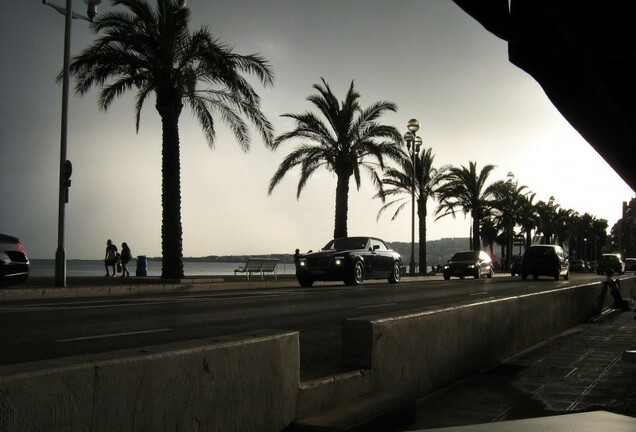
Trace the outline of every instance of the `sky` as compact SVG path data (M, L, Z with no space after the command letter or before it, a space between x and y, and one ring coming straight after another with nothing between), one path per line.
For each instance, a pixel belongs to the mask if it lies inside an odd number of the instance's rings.
M324 78L341 101L353 79L363 108L383 99L396 103L399 110L380 119L404 132L410 118L418 119L424 148L433 148L434 166L497 165L489 180L506 180L509 171L541 201L553 196L559 206L607 220L610 227L621 217L622 202L634 198L634 192L558 112L532 77L509 62L506 45L448 0L188 0L193 30L206 26L214 36L241 54L259 53L268 60L275 74L274 87L264 88L254 81L263 109L277 135L291 130L295 124L280 115L315 110L306 98L315 92L312 85ZM185 109L180 119L183 256L232 255L255 255L320 249L333 235L336 177L325 169L314 174L297 200L298 171L290 171L269 196L268 183L285 156L297 146L292 140L272 152L252 128L250 152L243 152L233 136L219 120L215 148L210 149L193 114ZM31 258L53 258L57 247L58 181L62 87L54 81L63 63L64 16L37 0L19 0L4 5L0 27L0 232L20 237ZM68 259L102 259L107 239L129 243L134 255L161 256L161 123L151 98L143 108L139 134L135 130L133 92L117 99L106 113L98 110L96 90L82 96L70 93L67 158L73 162L72 184L65 222L65 248ZM359 191L350 182L348 235L373 235L390 242L410 242L411 218L408 210L392 222L390 212L377 219L381 204L368 177L363 177ZM428 202L427 239L469 236L470 219L461 214L436 221L433 215L437 202ZM77 54L96 38L84 20L72 20L71 54ZM74 0L74 11L85 14L85 3ZM99 13L114 7L106 0L97 8Z

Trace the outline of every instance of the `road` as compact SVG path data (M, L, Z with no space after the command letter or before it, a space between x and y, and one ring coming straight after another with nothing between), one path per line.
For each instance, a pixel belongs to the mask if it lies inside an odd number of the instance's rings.
M301 372L305 378L338 368L340 352L340 323L344 318L399 312L411 312L516 295L604 279L593 274L572 274L569 281L545 278L524 281L503 274L491 279L452 279L445 282L441 277L424 281L410 281L405 277L397 286L385 283L369 283L359 287L348 287L341 284L308 288L285 287L249 290L111 298L37 301L0 304L0 361L2 365L129 348L267 329L295 330L300 332L301 356Z

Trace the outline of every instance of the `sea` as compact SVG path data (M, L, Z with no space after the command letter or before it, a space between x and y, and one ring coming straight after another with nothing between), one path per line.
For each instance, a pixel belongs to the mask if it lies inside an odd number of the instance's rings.
M185 258L184 263L184 272L186 276L227 276L234 275L234 271L240 267L244 266L245 262L238 262L234 263L226 262L215 262L189 261ZM68 277L105 276L105 269L103 260L84 260L68 259L66 272ZM53 277L55 274L55 259L31 259L30 277ZM147 276L161 276L161 260L147 260ZM277 266L277 274L295 274L295 267L293 263L288 263L280 262ZM127 265L131 275L134 275L136 270L136 259L134 259Z

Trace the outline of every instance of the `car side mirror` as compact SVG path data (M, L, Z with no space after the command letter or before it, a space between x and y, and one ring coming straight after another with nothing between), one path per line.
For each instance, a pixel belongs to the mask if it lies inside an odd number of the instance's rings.
M380 246L378 245L374 245L373 247L373 251L379 250Z

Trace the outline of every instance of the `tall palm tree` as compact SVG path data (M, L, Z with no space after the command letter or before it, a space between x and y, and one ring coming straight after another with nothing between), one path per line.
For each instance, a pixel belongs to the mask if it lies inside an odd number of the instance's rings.
M307 98L318 110L326 120L311 112L282 115L296 121L296 128L277 137L274 142L274 150L288 140L298 139L300 143L296 149L286 156L271 179L268 191L270 195L275 187L292 168L300 165L300 177L297 190L298 197L312 174L319 168L324 166L327 170L335 173L337 178L335 212L334 238L347 237L348 199L350 177L354 177L358 190L361 183L361 167L366 168L375 184L380 182L376 167L384 168L384 156L395 159L399 157L401 136L395 127L378 124L378 119L387 111L395 112L397 108L393 102L379 101L364 109L359 104L360 95L355 92L353 80L344 99L340 104L325 80L321 78L322 84L312 85L319 93L311 95Z
M415 165L415 194L418 222L419 260L419 274L426 274L427 262L426 242L427 238L426 231L427 204L429 199L434 197L443 175L448 167L444 166L439 169L433 168L434 156L432 152L432 147L418 154ZM402 147L397 167L387 167L384 172L384 176L381 182L379 190L375 197L381 198L384 204L378 212L377 219L389 208L395 208L392 221L398 216L407 204L411 202L411 193L413 189L413 159ZM395 198L390 201L385 201L387 197Z
M555 204L552 197L548 202L540 201L536 204L535 208L538 219L538 225L537 232L542 234L541 244L551 244L556 241L555 237L557 212L561 205Z
M128 11L112 11L100 15L91 26L92 32L104 34L73 60L70 67L77 80L76 91L85 95L93 86L101 88L98 104L102 110L107 110L115 98L129 90L136 89L136 129L139 129L141 111L145 101L153 94L156 98L155 106L162 120L162 278L183 278L181 208L179 118L184 104L190 108L197 118L212 149L215 139L215 116L219 116L231 129L241 147L247 152L250 142L248 127L241 117L246 117L259 131L266 145L271 146L273 137L271 125L260 110L260 98L241 73L254 74L265 87L273 84L273 72L265 59L257 54L243 56L235 53L227 46L214 39L206 28L191 32L189 28L190 11L182 0L157 0L157 6L154 10L146 0L112 0L112 4L126 7Z
M473 250L480 250L480 227L482 218L489 204L489 200L493 193L493 188L485 185L489 176L496 167L490 164L483 167L481 171L477 172L477 162L469 162L469 166L453 167L449 169L443 177L443 183L437 191L437 197L439 204L436 210L436 220L451 214L454 218L457 210L461 210L465 215L470 214L472 221L472 230L471 241Z
M521 231L525 234L525 249L529 248L532 243L533 230L537 228L539 221L534 202L537 193L528 193L521 196L519 200L519 220L518 222L521 227Z
M506 258L503 263L504 269L508 269L512 261L513 249L514 228L517 224L520 217L520 205L524 192L527 186L518 184L509 180L505 181L501 180L491 184L492 198L490 205L495 225L501 232L499 238L502 243L502 252L505 251L501 256Z

